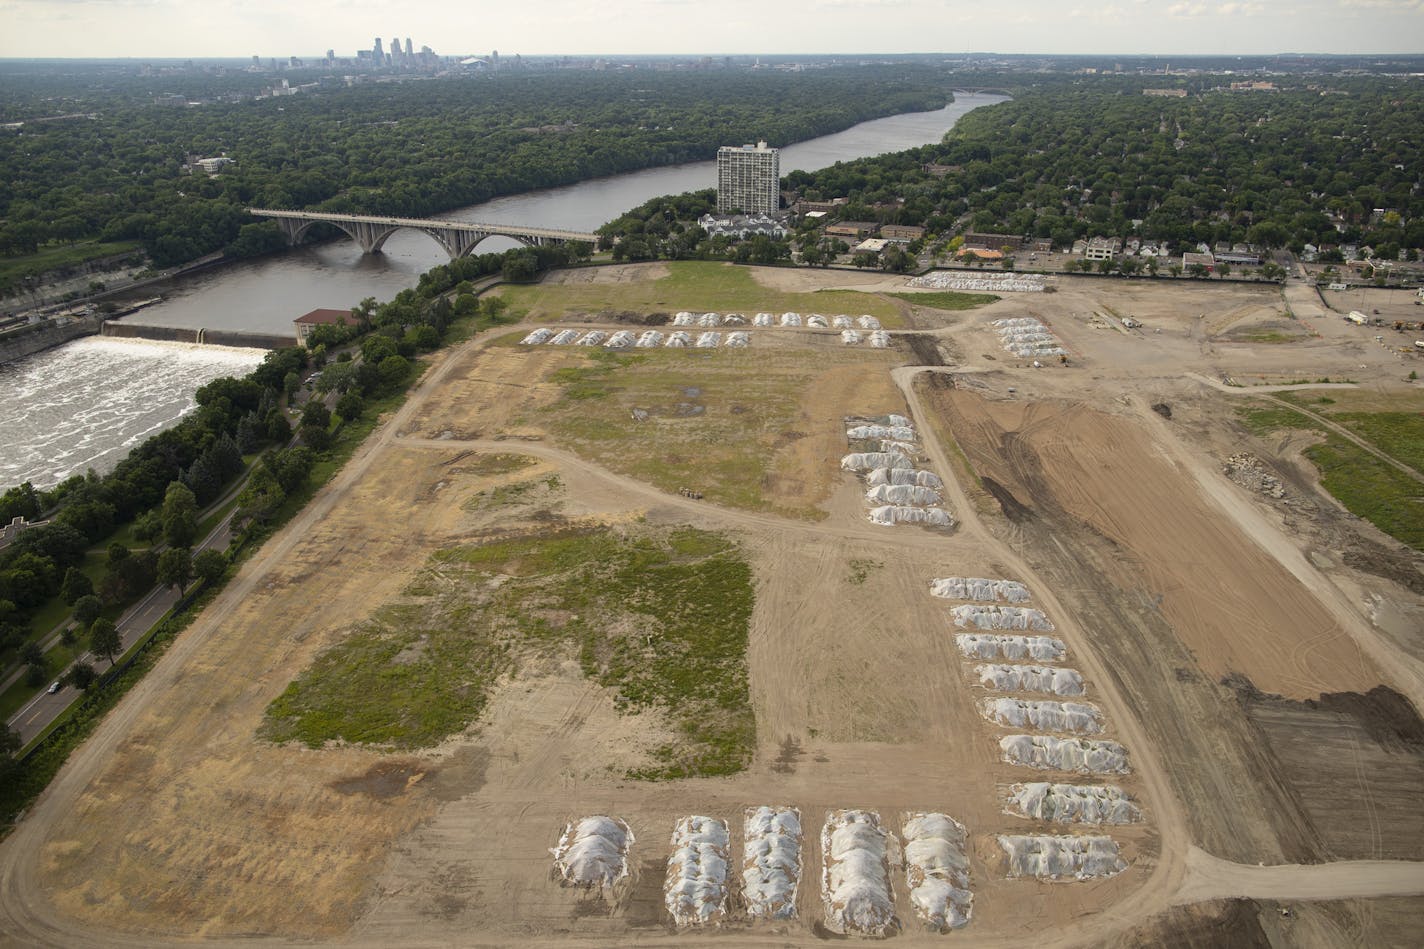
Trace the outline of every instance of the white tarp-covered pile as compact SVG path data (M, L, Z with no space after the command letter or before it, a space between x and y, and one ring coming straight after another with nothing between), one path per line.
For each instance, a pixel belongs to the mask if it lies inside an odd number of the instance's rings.
M699 335L696 342L696 348L717 348L721 340L721 333L717 331L708 331Z
M975 604L955 606L951 611L955 625L961 628L976 628L982 630L1029 630L1049 632L1054 630L1054 626L1042 611L1030 608L1016 607L984 606Z
M846 434L847 439L893 439L906 442L916 442L917 434L912 425L894 425L866 424L853 426L847 429Z
M721 325L722 319L718 313L712 312L708 312L700 315L697 319L697 325L701 327L713 327Z
M763 312L755 315L752 322L754 326L763 327L769 327L774 325L776 321L772 314Z
M521 340L521 344L526 345L539 345L544 343L553 336L553 330L546 328L539 328L534 330Z
M798 327L802 325L802 320L800 314L795 312L784 312L780 318L780 325L784 327Z
M726 915L729 832L725 822L711 817L692 816L680 819L675 826L671 841L672 852L668 859L667 872L664 886L665 904L678 926L712 923Z
M889 348L890 338L888 333L882 330L878 330L871 333L869 337L869 342L872 348L881 349Z
M934 507L923 508L898 505L887 505L872 508L868 514L868 519L873 523L884 526L893 526L899 524L915 524L938 527L953 527L955 522L952 516L942 508Z
M557 847L550 851L554 857L555 870L565 884L590 887L612 885L628 875L628 854L635 837L624 820L602 816L591 816L567 825Z
M1121 856L1117 843L1107 836L1053 836L1001 835L997 838L1008 859L1008 874L1011 878L1029 876L1045 880L1083 880L1111 877L1125 870L1127 865Z
M746 325L747 321L746 317L738 313L729 313L723 317L723 325Z
M635 345L639 348L654 348L662 345L666 335L660 331L654 330L647 330L640 335Z
M1142 819L1141 811L1121 789L1113 786L1097 786L1034 782L1012 785L1007 794L1005 813L1034 819L1062 823L1119 824L1135 823Z
M842 314L834 317L832 323L833 328L840 329L849 329L853 327L853 322L849 316Z
M1065 696L1082 696L1085 690L1081 674L1074 669L1048 667L1033 665L983 664L975 667L975 673L984 687L998 691L1020 691L1043 692Z
M695 315L687 311L680 311L674 317L671 325L676 326L694 326L696 321Z
M870 471L866 478L867 485L872 487L885 484L896 485L910 485L934 488L942 487L943 483L939 476L930 471L900 468L877 468Z
M999 740L1005 762L1043 770L1059 770L1086 774L1129 773L1126 749L1115 741L1073 738L1065 739L1034 735L1010 735Z
M1022 582L999 579L948 577L931 580L931 594L937 597L960 600L969 600L986 602L1001 601L1016 603L1027 602L1030 598L1027 588Z
M1040 292L1045 288L1044 279L1041 275L1006 273L999 274L973 272L935 271L908 280L907 286L918 288L969 291Z
M750 344L750 334L745 331L735 331L728 334L725 342L725 346L731 348L747 348Z
M859 472L869 471L877 468L904 469L913 470L913 462L903 454L897 453L872 452L868 453L854 453L844 456L841 461L841 468L846 471Z
M1062 355L1066 353L1055 336L1039 320L1027 317L1000 319L993 322L1004 350L1021 357Z
M971 659L995 659L1000 658L1018 660L1030 659L1039 662L1055 662L1066 656L1066 645L1061 641L1052 637L970 633L956 635L956 641L963 657Z
M859 810L837 810L828 814L821 839L824 862L822 888L827 927L839 934L857 933L878 936L893 934L899 927L889 875L889 838L875 812Z
M1103 730L1102 713L1096 706L1084 703L1021 700L1007 697L997 697L983 700L979 709L986 719L998 725L1022 728L1027 727L1039 730L1091 735L1101 734Z
M747 808L744 815L743 895L748 915L753 918L772 919L787 919L796 917L796 899L801 873L801 849L802 835L799 813L795 808L762 806L755 808Z
M862 329L869 330L881 330L882 326L880 322L876 317L867 314L859 316L856 322Z
M911 813L903 828L905 843L904 855L911 902L921 917L937 930L956 929L967 924L972 910L973 895L969 890L969 863L967 855L967 833L963 826L946 815L938 813Z
M933 488L908 485L895 485L881 484L870 488L866 494L867 501L873 504L903 504L919 506L936 505L942 502L942 497L938 491Z
M637 338L634 332L626 330L622 330L614 333L604 345L609 349L621 350L634 346Z
M585 346L597 346L603 343L608 334L600 330L590 330L578 339L576 345Z
M684 331L677 331L669 334L664 347L683 348L690 346L692 342L692 338L690 334Z
M566 329L556 334L550 341L550 345L569 345L575 343L580 335L579 331L571 329Z
M805 324L808 327L823 328L829 328L829 322L826 317L820 314L811 314L806 319Z
M845 329L841 331L841 340L844 345L858 345L862 340L862 336L860 332L852 329Z

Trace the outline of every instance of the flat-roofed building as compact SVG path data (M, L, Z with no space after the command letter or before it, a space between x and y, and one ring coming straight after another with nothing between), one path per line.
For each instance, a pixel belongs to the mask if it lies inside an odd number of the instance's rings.
M880 232L881 237L891 241L902 242L910 242L923 238L925 234L925 227L916 226L887 224L881 227Z
M724 146L718 150L717 163L718 180L717 209L719 215L738 211L747 214L775 214L779 209L780 200L779 179L779 149L768 147L766 141L760 141L755 145L744 145L740 147Z
M1006 247L1011 251L1016 251L1022 246L1023 238L1019 236L1001 234L974 232L966 232L963 237L963 246L976 247L1003 251Z
M305 347L309 336L317 326L326 325L354 325L356 321L351 310L317 308L293 320L298 344Z

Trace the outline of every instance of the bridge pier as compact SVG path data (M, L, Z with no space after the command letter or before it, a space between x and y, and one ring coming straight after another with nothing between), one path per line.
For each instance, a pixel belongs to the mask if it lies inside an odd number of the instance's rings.
M418 228L424 233L428 235L444 248L452 261L460 259L470 253L482 240L491 235L486 232L458 230L453 230L442 228Z

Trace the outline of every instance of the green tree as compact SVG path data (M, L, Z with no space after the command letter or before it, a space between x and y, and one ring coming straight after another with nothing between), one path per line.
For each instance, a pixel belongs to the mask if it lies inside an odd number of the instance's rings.
M98 677L97 673L91 663L79 662L72 667L68 674L68 681L76 689L87 692L95 683Z
M73 604L73 614L75 621L86 627L90 626L101 614L103 607L102 602L98 596L90 594L80 598Z
M122 648L122 641L118 628L111 620L102 617L95 620L89 631L89 648L94 654L108 659L111 663Z
M180 482L173 482L168 487L163 500L161 517L164 540L172 547L189 547L196 538L198 528L196 499L192 491Z
M353 421L359 418L364 408L364 402L360 396L353 392L348 392L338 398L335 406L336 414L347 422Z
M205 587L210 587L218 581L226 571L228 563L226 556L219 551L212 549L205 549L196 554L192 560L192 569L195 576L204 583Z
M164 586L173 587L180 595L191 578L193 571L192 554L188 548L172 547L163 551L159 557L157 571L159 583Z
M76 567L69 567L66 571L61 585L60 592L61 599L68 605L72 605L82 597L90 595L94 592L92 580L84 573Z

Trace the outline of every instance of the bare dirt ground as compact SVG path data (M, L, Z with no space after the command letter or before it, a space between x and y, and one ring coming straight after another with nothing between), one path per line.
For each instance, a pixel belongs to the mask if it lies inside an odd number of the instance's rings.
M1359 533L1344 516L1317 534L1293 524L1318 519L1227 481L1219 463L1242 439L1225 394L1188 377L1305 372L1312 378L1365 364L1381 388L1399 375L1393 353L1347 336L1282 344L1222 341L1232 325L1275 318L1282 301L1265 289L1064 279L1057 294L1022 295L918 330L936 345L896 349L908 366L934 350L959 360L928 375L867 355L866 372L828 363L798 396L806 431L777 448L773 489L817 496L824 518L797 521L688 499L580 458L529 421L561 395L547 377L575 357L559 350L494 348L489 337L440 355L415 394L301 515L269 543L80 749L0 851L0 931L15 945L147 946L162 942L391 945L808 944L819 942L818 827L829 808L875 807L893 828L909 810L945 810L970 828L974 919L963 936L980 945L1267 944L1329 945L1355 933L1386 946L1418 928L1424 882L1420 862L1423 738L1416 709L1419 629L1371 617L1417 615L1421 598L1398 580L1418 559L1370 536L1388 558L1319 556L1321 539ZM548 517L692 525L733 535L754 566L757 597L747 653L758 745L753 767L735 777L643 783L622 776L668 734L659 715L626 716L564 656L528 664L502 682L480 723L428 752L397 755L361 748L271 746L254 737L264 709L323 647L399 592L436 547L549 523ZM1143 804L1145 823L1112 830L1130 869L1107 881L1052 884L1006 879L997 832L1080 832L1002 814L1001 790L1012 781L1074 779L1007 766L975 704L983 695L954 649L946 602L928 596L929 579L946 575L1022 578L1052 620L1134 770L1115 780ZM776 926L674 934L661 901L671 822L688 813L727 818L739 852L741 808L765 802L800 806L807 834L798 920ZM952 533L871 526L855 480L837 472L841 416L909 412L961 525ZM611 812L634 826L636 877L609 899L553 884L548 853L567 819ZM1002 351L988 321L1022 313L1042 317L1073 351L1068 367L1034 370ZM553 472L565 487L545 503L501 508L470 499L503 483ZM812 281L797 290L886 277L772 269L757 279ZM916 921L900 873L894 883L904 942L941 944ZM527 453L538 466L485 475L474 459L492 453ZM814 338L783 334L776 345L815 347ZM1147 407L1170 402L1173 422ZM1114 313L1148 324L1128 331Z

